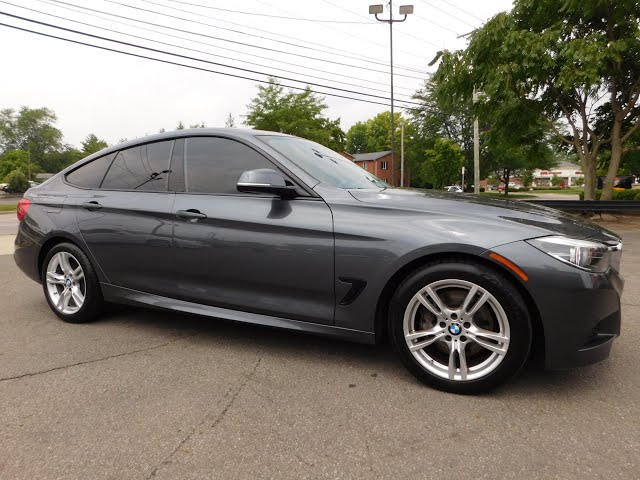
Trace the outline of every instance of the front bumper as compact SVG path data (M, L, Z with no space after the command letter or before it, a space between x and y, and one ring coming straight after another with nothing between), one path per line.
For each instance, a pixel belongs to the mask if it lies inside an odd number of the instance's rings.
M565 369L595 363L608 357L614 339L620 334L621 320L621 312L620 299L624 285L624 279L613 268L602 274L590 273L565 264L524 242L516 242L491 249L515 263L529 276L529 281L521 283L529 293L537 308L543 328L545 352L545 366L550 369Z

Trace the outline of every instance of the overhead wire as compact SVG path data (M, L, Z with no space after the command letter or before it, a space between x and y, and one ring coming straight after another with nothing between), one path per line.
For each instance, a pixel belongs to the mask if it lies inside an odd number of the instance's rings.
M79 24L94 28L105 30L110 32L135 38L142 40L161 44L172 47L186 50L235 61L239 59L204 51L149 38L127 33L101 26L99 26L77 20L71 19L57 15L3 1L4 3L36 13ZM242 64L249 64L267 68L275 69L286 73L290 73L298 75L306 75L304 73L288 70L275 66L271 66L249 61L242 60ZM361 87L363 85L346 82L339 80L316 76L315 79L333 82L356 87ZM363 87L369 90L385 93L389 91L372 87ZM402 94L397 95L410 98L410 95Z
M213 6L209 5L197 4L184 1L174 0L169 0L181 4L227 12L231 13L240 14L263 17L297 21L302 21L318 23L327 23L350 24L369 24L374 25L374 23L369 21L367 22L362 22L344 21L296 17L285 16L253 12L241 11Z
M452 3L447 0L439 0L442 2L447 4L468 15L473 17L478 20L482 22L485 20L472 13Z
M327 46L322 44L284 34L258 28L254 26L250 26L234 22L227 19L217 18L218 17L203 16L205 17L220 22L245 28L251 28L252 30L283 38L323 48L317 48L314 50L334 55L338 55L342 57L355 59L358 60L366 60L378 63L380 59L357 53L357 56L351 55L343 49L333 49L327 50ZM412 67L408 67L398 63L398 67L414 71L419 70ZM148 2L161 6L166 6L156 2ZM165 0L171 2L176 2L179 0ZM264 2L260 2L260 0L255 1L269 5ZM277 8L280 10L286 12L288 11ZM185 9L180 11L188 12Z
M104 14L144 24L193 35L249 47L309 59L353 68L363 70L386 74L387 72L357 65L325 59L277 49L260 45L256 45L226 38L214 36L198 32L178 28L125 16L109 12L106 12L83 6L68 3L61 0L48 0L57 4L70 5L81 9ZM208 26L215 28L220 28L227 30L221 27L193 20L185 19L171 15L150 11L155 14L162 15ZM395 75L407 78L422 80L422 77L400 73L396 73ZM299 46L302 48L310 49L310 47ZM417 69L415 73L421 73Z
M43 26L60 30L67 32L90 37L96 39L140 49L193 61L210 64L229 69L252 73L265 76L273 76L269 73L261 72L249 69L227 65L219 62L214 62L180 54L135 44L72 29L24 17L6 12L0 11L0 15L2 15ZM304 80L279 76L282 79L291 82L303 83L312 86L379 99L387 99L387 97L330 86ZM394 97L394 101L399 101L408 104L420 105L420 103L412 101L396 99Z
M396 30L396 33L402 35L417 39L432 46L436 48L440 48L440 46L434 43L416 36L407 32L400 30ZM323 2L350 13L359 17L368 18L361 14L337 4L334 3L329 0L320 0ZM422 18L435 25L446 30L456 33L458 33L445 27L437 23L423 18L418 16L419 15L411 14L417 17ZM176 0L168 0L171 1L178 1Z
M419 0L423 3L459 21L460 22L465 24L473 28L476 28L477 26L468 22L445 10L433 4L426 0Z
M217 71L198 66L180 63L139 54L111 48L109 47L98 45L58 36L9 24L0 22L0 26L2 26L29 33L45 37L64 41L70 43L86 46L106 51L123 54L128 56L150 60L158 62L216 74L261 83L270 84L269 80L260 79L224 72ZM371 100L348 96L329 92L315 91L314 93L366 103L388 106L388 104ZM299 87L290 85L281 85L284 87L295 90L304 91L308 88ZM409 110L418 110L414 108L401 105L398 107Z
M320 24L320 26L324 27L352 37L357 39L361 41L363 40L379 47L387 48L388 45L383 44L362 38L345 31L339 30L329 25ZM422 59L423 57L414 53L403 50L396 50L396 51ZM256 1L265 5L273 7L274 6L263 0L256 0ZM278 10L290 13L289 11L275 6ZM413 37L421 41L426 42L425 40L415 36ZM177 1L175 0L167 0L170 1ZM144 1L149 1L147 0L141 0Z
M154 14L166 16L172 18L225 30L244 35L264 39L265 38L258 35L236 30L225 28L194 20L175 16L165 13L155 11L136 6L123 3L116 0L102 0L106 2L119 5L136 10L143 11ZM191 11L162 4L152 0L140 0L140 1L176 11L210 19L217 20L217 18ZM278 40L271 39L267 39L268 40L289 45L294 47L301 48L329 53L324 50ZM420 69L413 67L399 66L400 69L417 73L421 73ZM386 66L387 64L376 59L372 59L367 62L379 65ZM354 59L359 61L363 61L362 57L340 54L342 56Z

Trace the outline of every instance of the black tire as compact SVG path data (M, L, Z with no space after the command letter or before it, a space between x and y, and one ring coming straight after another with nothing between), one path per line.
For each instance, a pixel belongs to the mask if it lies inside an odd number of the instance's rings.
M473 394L488 391L507 381L519 372L528 358L532 342L532 330L530 314L522 295L507 276L493 269L466 259L449 259L431 263L410 274L398 287L391 301L388 320L389 335L394 349L407 369L420 380L428 385L444 391L461 394ZM404 326L405 311L416 294L428 285L443 280L470 282L480 287L493 296L506 315L510 333L507 351L494 369L481 378L467 379L456 379L444 378L428 370L414 355L410 350L405 339ZM444 333L449 334L424 349L450 348L452 342L444 343L444 338L453 339L448 326ZM441 328L444 324L439 318L425 309L420 315L428 315L435 328L436 322ZM475 343L464 336L464 330L461 336L455 339L461 342ZM459 354L455 353L456 367L462 372ZM481 345L475 347L478 356L483 355ZM475 327L475 319L465 324L471 328ZM459 331L458 327L452 326L453 331ZM422 363L429 366L429 359ZM470 347L463 345L464 352ZM442 340L444 345L437 346ZM406 318L413 318L411 314Z
M97 319L104 309L104 302L98 279L92 264L82 250L73 244L64 242L56 245L48 252L43 261L41 268L41 279L46 300L53 312L61 319L66 322L73 323L85 323ZM53 302L48 289L47 278L47 268L52 258L61 252L65 252L73 257L73 261L78 263L84 274L84 301L78 310L72 313L63 313Z

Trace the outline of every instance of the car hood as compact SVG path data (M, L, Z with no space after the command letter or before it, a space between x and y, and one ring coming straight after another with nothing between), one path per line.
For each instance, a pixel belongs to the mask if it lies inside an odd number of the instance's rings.
M517 200L507 200L478 195L415 191L395 189L379 190L350 190L351 195L359 201L374 207L425 213L438 228L448 228L452 231L475 233L483 232L492 238L492 246L519 240L554 234L582 239L592 237L606 238L617 237L612 233L590 222L586 222L557 210Z

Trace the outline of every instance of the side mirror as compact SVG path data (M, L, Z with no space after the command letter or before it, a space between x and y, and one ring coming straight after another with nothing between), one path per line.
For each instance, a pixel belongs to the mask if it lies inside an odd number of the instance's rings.
M295 187L287 185L284 176L281 172L271 169L257 169L243 172L237 183L237 190L246 193L264 193L277 195L284 199L290 199L296 197L297 193Z

